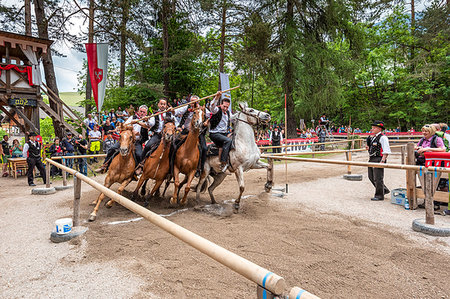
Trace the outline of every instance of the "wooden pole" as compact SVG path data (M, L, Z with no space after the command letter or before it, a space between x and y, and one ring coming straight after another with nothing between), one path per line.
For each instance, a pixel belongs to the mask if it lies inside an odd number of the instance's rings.
M50 164L54 165L71 174L103 193L114 201L135 213L140 215L157 226L215 260L250 280L264 287L264 288L277 295L282 294L286 289L286 284L283 278L224 248L184 228L132 201L74 170L52 160L48 160Z
M73 212L73 225L74 227L79 226L80 207L81 189L81 180L74 176L74 193Z
M284 153L287 154L287 132L288 134L287 127L287 96L285 93L285 137L284 142L285 144ZM288 167L286 159L285 162L285 192L288 193Z
M272 146L257 147L260 149L269 149L278 148L282 148L286 146L287 147L293 147L300 146L297 144L290 144L286 145ZM319 143L305 144L308 145L325 145L339 143L347 143L350 141L348 140L341 140L343 141L339 141L327 142Z
M425 200L426 220L426 224L434 225L435 224L434 215L433 194L433 173L428 171L424 172L425 178L425 187L424 185Z
M274 159L270 159L269 157L268 161L267 178L267 185L269 186L273 186L274 180L273 182L274 174L273 163ZM266 188L265 190L266 192L270 192L270 189Z
M260 157L268 159L268 158L284 160L293 161L303 162L318 163L328 164L347 165L366 167L383 168L397 169L406 170L413 170L417 171L420 170L420 166L410 165L393 164L375 163L370 162L348 161L337 160L319 159L307 158L293 157L289 157L277 156L265 154ZM450 173L450 168L440 167L422 167L423 171L427 170L431 172L435 172Z
M65 170L63 169L62 169L63 185L63 186L67 186L67 174ZM63 157L62 162L62 164L66 165L65 164L65 160Z
M405 145L401 147L401 164L405 164L405 159L406 145Z
M351 143L350 149L347 153L347 161L352 161L352 151L354 148L354 140L352 140ZM351 175L351 165L348 165L347 168L347 174Z
M51 164L50 166L49 162L46 162L46 188L50 188L50 172Z
M416 187L416 171L414 170L410 170L406 173L407 195L408 200L409 198L410 208L412 210L417 209ZM407 151L406 161L407 165L415 165L414 145L413 143L409 143L406 147Z
M290 291L288 297L289 298L298 299L296 298L303 299L318 299L320 298L298 287L293 287Z
M152 117L157 116L164 113L189 105L194 103L199 102L206 99L217 95L217 93L192 101L182 104L176 107L172 107L163 111L152 114L153 115L146 116L140 119L131 121L130 123L127 123L127 125L131 125L142 121L145 121ZM226 90L220 91L223 93L239 88L241 86L236 86L234 87Z

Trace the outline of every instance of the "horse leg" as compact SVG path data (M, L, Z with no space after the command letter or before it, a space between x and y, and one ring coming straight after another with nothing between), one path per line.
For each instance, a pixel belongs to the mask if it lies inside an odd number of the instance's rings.
M144 191L146 191L146 187L149 179L146 179L141 189L141 191L140 195L143 197L144 197L146 192Z
M170 180L172 179L172 176L170 175L166 177L166 182L165 187L163 192L162 197L164 197L167 190L170 184Z
M150 193L150 198L151 198L157 190L158 192L161 185L164 181L163 179L161 180L157 180L155 183L155 184ZM144 207L147 207L149 203L148 199L145 199L144 203Z
M118 188L117 193L120 195L122 195L122 193L126 187L133 179L133 177L132 177L122 182L122 183L120 187ZM113 205L114 201L115 200L111 199L107 202L106 206L107 208L111 208Z
M174 190L172 198L170 200L170 204L172 205L176 205L178 201L177 197L179 185L180 184L179 179L179 170L177 166L175 164L174 169Z
M180 197L179 194L182 187L187 183L188 179L188 175L185 175L184 179L183 180L180 184L178 188L178 192L177 196L178 198Z
M96 202L96 206L95 206L93 211L90 215L90 216L88 220L91 221L95 221L99 207L104 198L105 198L105 194L101 193L97 199ZM107 188L109 188L112 184L111 182L110 184L109 176L107 176L104 186Z
M202 187L202 186L207 178L209 174L210 170L209 165L208 167L206 163L203 171L200 177L199 181L197 185L196 192L196 202L198 203L200 199L200 195Z
M212 204L216 204L216 202L214 197L213 192L216 187L221 184L227 175L224 173L220 173L215 176L214 175L214 180L210 187L209 186L208 190L211 200L211 202Z
M185 188L185 192L183 198L180 202L180 204L184 206L185 205L187 204L187 196L190 190L191 184L193 179L195 175L196 169L195 169L189 173L185 178L183 181L183 182L187 181L186 187ZM180 187L181 189L181 186Z
M234 207L237 212L239 210L240 202L242 195L244 191L245 187L243 176L243 172L242 167L237 167L239 168L235 171L235 175L239 185L239 188L240 192L238 197L235 201Z
M144 183L144 185L143 190L145 187L148 179L144 178L145 175L143 173L139 180L137 186L134 191L132 195L132 198L133 200L137 198L138 196L139 190ZM145 196L145 191L144 194Z

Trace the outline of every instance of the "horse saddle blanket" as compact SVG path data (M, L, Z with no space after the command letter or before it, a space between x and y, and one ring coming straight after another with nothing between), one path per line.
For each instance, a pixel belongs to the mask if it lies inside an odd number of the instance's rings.
M219 147L217 147L214 143L209 145L208 144L207 151L207 157L212 156L218 156L219 154Z

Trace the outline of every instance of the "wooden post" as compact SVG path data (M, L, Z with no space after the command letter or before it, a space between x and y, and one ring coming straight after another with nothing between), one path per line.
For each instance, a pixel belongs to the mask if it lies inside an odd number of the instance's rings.
M428 171L424 172L425 178L425 183L423 187L424 188L425 200L426 220L426 224L428 224L435 225L434 216L433 194L433 173Z
M67 186L67 172L63 169L62 169L63 185L63 186ZM63 157L62 162L62 164L65 165L65 160Z
M405 164L405 159L406 145L405 145L401 147L401 164Z
M409 198L410 208L411 209L417 209L416 187L416 171L410 170L409 169L406 173L407 195L408 200ZM414 144L415 143L408 143L407 147L407 155L406 159L408 165L415 165Z
M352 140L351 143L350 149L347 153L347 161L352 161L352 151L351 151L354 147L354 140ZM348 165L347 168L347 174L351 175L351 165Z
M267 185L265 189L266 192L270 192L273 185L273 177L274 172L273 167L273 159L269 158L268 159L267 177ZM269 187L270 185L270 189Z
M46 162L46 188L50 188L50 170L51 166L49 162Z
M74 177L74 193L73 212L73 225L74 227L79 226L80 207L81 189L81 183L82 181L75 176Z
M313 155L312 153L312 158L315 158L315 153L314 155L315 150L315 146L314 143L311 147L312 149Z

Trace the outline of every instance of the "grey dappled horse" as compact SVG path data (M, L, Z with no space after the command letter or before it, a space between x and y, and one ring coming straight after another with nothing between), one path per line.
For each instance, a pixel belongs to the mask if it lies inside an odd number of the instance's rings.
M221 172L219 156L211 156L207 158L204 168L197 187L196 199L198 202L202 188L208 175L212 176L214 180L208 190L212 204L216 203L213 192L216 187L221 184L225 177L230 173L234 173L238 182L240 191L239 196L235 202L234 207L237 211L239 208L240 200L245 188L243 173L251 169L256 169L267 168L268 164L260 161L260 151L257 146L255 139L255 135L252 126L270 122L271 118L269 114L249 107L247 103L239 103L240 111L233 115L232 120L234 123L234 132L235 136L234 143L234 149L230 150L229 159L230 165L226 172ZM266 191L271 189L273 183L268 181L265 186ZM214 172L210 172L213 168Z

